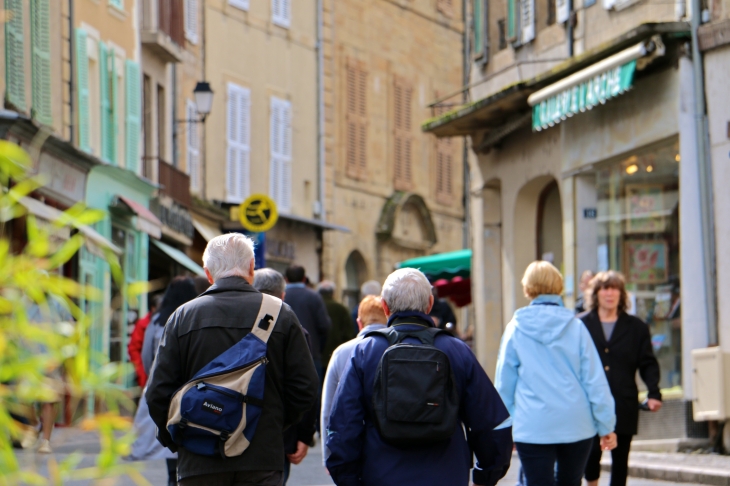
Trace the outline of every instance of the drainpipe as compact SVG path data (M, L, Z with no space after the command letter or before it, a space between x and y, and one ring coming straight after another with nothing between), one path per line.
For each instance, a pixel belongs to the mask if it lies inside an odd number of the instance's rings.
M577 13L573 12L573 0L567 0L567 4L569 16L567 22L567 44L568 58L573 57L574 53L574 34L576 18Z
M317 123L318 161L318 198L317 202L318 206L317 216L321 221L326 221L325 204L325 119L324 80L323 27L323 0L317 0L317 89L317 114L318 118Z
M712 173L712 169L707 150L709 143L704 87L704 67L703 58L699 48L698 31L701 24L701 9L700 0L691 0L691 25L695 110L696 146L699 171L700 190L701 198L704 281L707 297L706 301L708 334L710 344L718 344L718 337L716 303L715 248Z

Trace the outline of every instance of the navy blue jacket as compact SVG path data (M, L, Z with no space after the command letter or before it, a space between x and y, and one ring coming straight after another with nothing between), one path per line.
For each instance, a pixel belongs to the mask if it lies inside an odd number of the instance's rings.
M355 348L338 386L332 409L326 443L331 453L325 464L337 486L371 486L436 485L464 486L468 484L473 452L478 461L472 478L477 485L493 486L508 471L512 450L512 427L504 425L509 415L500 397L470 349L459 339L444 334L436 336L434 345L448 355L460 397L460 415L466 434L460 425L455 428L452 438L446 442L428 446L404 449L391 446L382 440L373 422L372 391L378 363L389 344L384 337L372 336L364 338ZM417 330L418 326L431 325L418 318L402 318L390 323L404 330ZM404 342L418 343L416 339L406 338Z
M326 344L328 333L331 327L331 321L323 299L319 293L307 288L301 283L287 284L284 302L288 304L294 312L303 328L305 328L310 334L312 346L311 350L313 359L316 364L321 366L322 360L321 353Z

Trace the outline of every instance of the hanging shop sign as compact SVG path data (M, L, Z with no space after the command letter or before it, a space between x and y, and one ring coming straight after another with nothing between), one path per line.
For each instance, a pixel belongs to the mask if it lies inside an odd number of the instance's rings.
M530 95L527 102L532 108L532 129L538 131L551 127L576 114L588 110L605 103L609 100L626 92L632 87L634 76L637 69L637 60L648 55L660 55L664 52L659 40L652 39L635 45L565 78Z
M560 92L542 101L533 107L533 130L538 131L551 127L565 119L578 113L589 110L598 105L603 104L608 100L626 92L631 88L636 67L636 59L623 65L597 75L577 85Z
M239 209L239 220L245 229L252 232L264 232L270 230L276 223L278 219L278 214L276 204L270 197L260 194L255 194L246 199L241 205Z

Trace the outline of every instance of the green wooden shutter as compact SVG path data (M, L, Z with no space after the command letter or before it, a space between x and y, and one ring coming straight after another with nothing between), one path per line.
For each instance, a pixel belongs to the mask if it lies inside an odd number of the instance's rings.
M52 125L53 121L52 108L51 77L50 30L50 13L49 0L32 0L31 7L32 83L32 116L41 123L47 125Z
M481 58L484 54L484 27L483 22L484 18L483 5L483 0L473 0L473 39L474 43L473 48L473 54L474 58Z
M139 64L127 59L125 76L126 84L126 145L125 149L126 157L126 168L134 172L138 172L139 160L139 151L141 120L140 72Z
M99 81L100 111L100 117L101 159L107 162L110 162L108 155L109 151L108 143L109 141L109 113L110 109L109 90L109 73L107 65L108 57L108 50L104 42L99 42Z
M25 67L23 7L23 0L5 0L5 9L6 13L9 17L5 23L5 49L6 61L5 65L6 73L6 99L20 111L26 111L25 88Z
M111 78L110 89L110 104L108 128L107 142L108 154L108 158L110 162L116 165L118 162L118 117L120 112L119 107L118 82L116 68L116 57L114 49L109 49L108 55L109 69L109 74Z
M89 66L87 48L87 34L84 30L80 28L76 30L76 56L77 78L78 106L78 145L80 149L85 151L90 152L90 124L89 101L89 77L88 68Z
M507 37L508 41L513 42L517 40L517 0L507 0Z

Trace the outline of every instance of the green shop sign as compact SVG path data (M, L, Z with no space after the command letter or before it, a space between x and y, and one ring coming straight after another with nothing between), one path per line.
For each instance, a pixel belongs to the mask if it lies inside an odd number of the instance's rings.
M565 89L533 106L532 127L534 131L546 129L577 113L586 111L619 95L631 88L636 67L636 59L627 63L596 75L585 81Z

